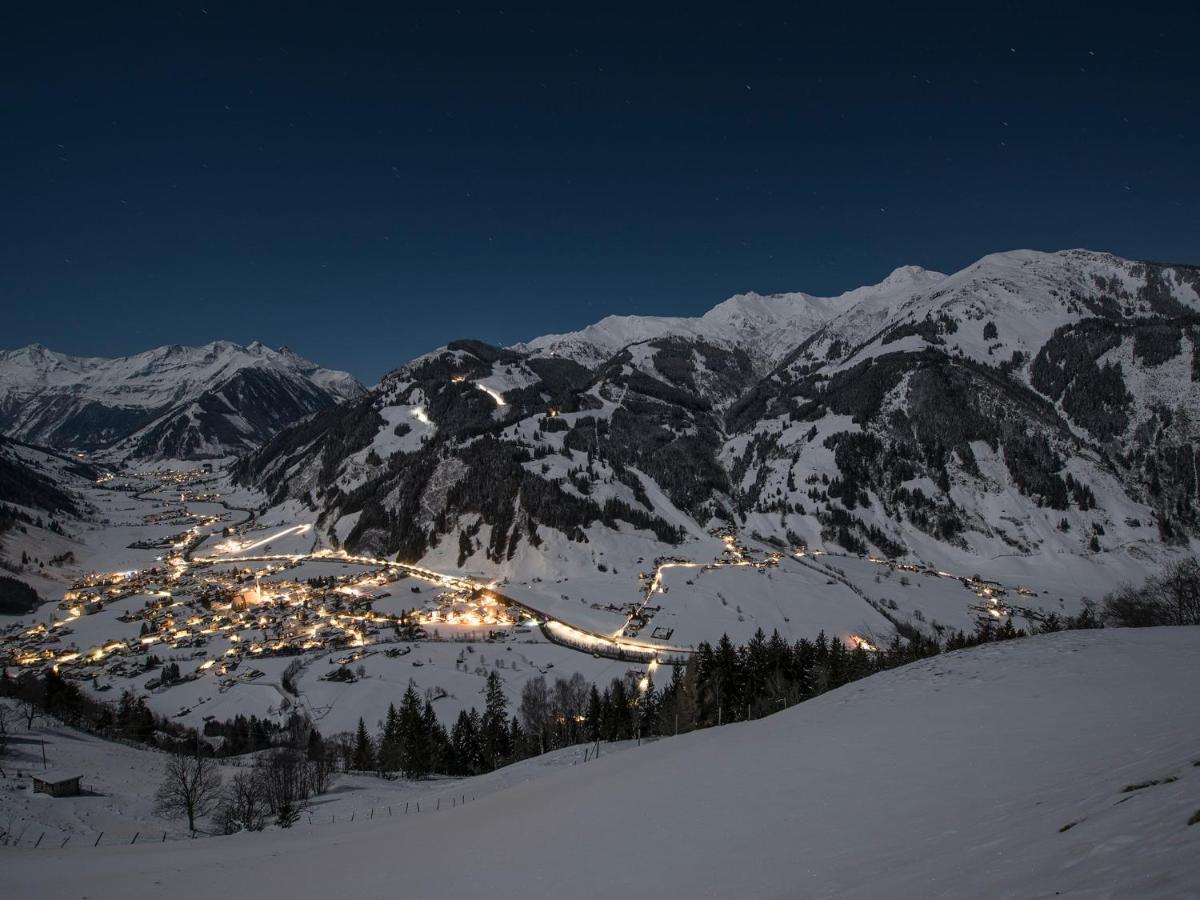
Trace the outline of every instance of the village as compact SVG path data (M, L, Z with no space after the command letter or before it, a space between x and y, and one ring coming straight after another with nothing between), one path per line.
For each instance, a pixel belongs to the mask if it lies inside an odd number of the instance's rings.
M387 563L337 557L271 556L271 541L284 533L307 530L310 526L297 526L261 538L262 526L230 523L233 513L194 512L191 506L220 503L220 494L190 489L209 469L156 472L156 489L178 491L141 518L144 525L184 528L169 535L136 539L129 548L165 550L152 567L134 570L87 574L75 580L46 621L11 623L0 636L0 665L33 668L49 667L65 678L85 682L96 692L110 691L114 683L138 679L138 688L158 693L195 679L213 678L220 692L261 677L254 660L346 649L338 664L353 664L368 644L441 637L482 640L529 619L491 592L467 583L438 581L434 590L398 582L421 580ZM193 555L203 543L219 538L211 557ZM246 557L241 551L261 549L267 557Z

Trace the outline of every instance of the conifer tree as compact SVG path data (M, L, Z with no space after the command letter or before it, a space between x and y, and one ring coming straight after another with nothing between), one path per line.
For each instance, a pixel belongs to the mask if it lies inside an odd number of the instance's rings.
M487 678L485 698L485 709L482 722L484 752L488 769L494 769L502 765L509 755L509 727L507 713L508 700L504 693L502 683L496 672L492 671Z
M600 693L593 682L589 692L586 716L585 733L588 740L594 742L599 741L601 737L602 721L602 705Z
M362 771L369 771L375 769L375 762L374 749L363 719L360 717L358 724L352 758L352 765L355 770Z
M378 742L377 763L379 770L386 773L392 773L401 771L403 747L399 716L394 704L389 705L382 732Z

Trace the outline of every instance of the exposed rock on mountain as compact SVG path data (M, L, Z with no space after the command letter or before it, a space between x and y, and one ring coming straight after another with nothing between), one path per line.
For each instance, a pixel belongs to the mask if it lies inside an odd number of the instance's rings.
M225 456L256 447L283 427L308 414L362 394L364 389L348 374L323 369L285 349L275 351L256 342L244 347L224 341L195 348L168 346L120 359L80 358L57 353L35 344L18 350L0 352L0 432L19 440L63 449L100 450L143 458L197 458Z

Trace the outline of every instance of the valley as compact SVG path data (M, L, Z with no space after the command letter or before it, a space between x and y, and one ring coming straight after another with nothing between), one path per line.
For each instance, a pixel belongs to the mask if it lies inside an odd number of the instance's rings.
M102 518L83 534L77 556L89 566L118 564L118 570L89 570L62 587L60 600L4 625L0 662L15 672L49 668L100 697L144 692L151 710L191 728L245 714L271 718L299 712L324 730L349 731L361 716L373 722L408 684L415 685L447 722L480 701L487 674L496 671L514 696L530 676L579 673L596 682L622 676L641 683L661 666L683 664L701 642L714 643L724 634L743 644L759 629L791 641L823 634L872 650L892 638L896 614L970 632L982 616L1035 625L1047 611L1073 615L1083 599L1075 593L1050 599L1049 590L907 562L796 547L785 554L726 529L625 572L621 580L580 575L519 580L503 572L442 571L322 546L313 522L287 519L288 510L272 510L259 520L261 498L231 485L223 467L179 465L103 472L84 494Z

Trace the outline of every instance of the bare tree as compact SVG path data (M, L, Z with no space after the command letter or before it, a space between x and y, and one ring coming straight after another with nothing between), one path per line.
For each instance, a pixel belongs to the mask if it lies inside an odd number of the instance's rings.
M298 696L298 688L296 680L303 670L303 662L299 659L294 659L286 668L281 677L281 687L288 693L294 696Z
M280 827L289 827L296 822L307 807L312 792L308 761L297 751L282 747L259 759L255 776L262 789L271 813Z
M579 739L580 726L587 708L589 685L585 678L579 673L575 673L568 679L556 678L553 689L553 716L559 724L560 735L559 746L574 743Z
M1193 625L1200 624L1200 563L1195 559L1187 559L1175 563L1168 567L1167 571L1160 581L1160 593L1171 623L1178 625Z
M0 703L0 757L6 756L10 738L9 731L9 724L10 710L7 705Z
M266 819L270 811L263 783L253 772L242 772L235 775L223 793L216 812L216 819L222 831L227 835L240 831L261 831L265 825Z
M1142 627L1166 625L1200 625L1200 562L1194 559L1187 559L1170 565L1163 575L1151 578L1140 588L1125 586L1107 595L1104 602L1104 618L1107 623L1123 627Z
M526 682L522 689L518 714L528 734L537 738L540 755L546 751L546 734L551 722L551 710L550 695L544 677L540 675Z
M187 816L189 830L194 831L196 819L208 814L219 800L222 782L219 766L212 758L199 755L173 754L168 759L163 780L156 793L156 809L160 814L170 817Z
M309 758L306 762L306 768L309 790L312 795L319 795L325 793L331 785L335 772L335 758L332 753L323 752L316 756Z
M34 721L41 716L41 711L36 701L32 699L22 699L19 705L20 713L26 722L26 730L32 730Z

